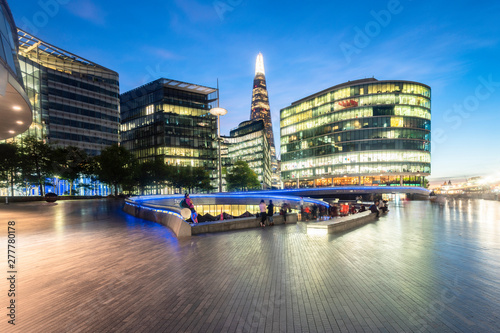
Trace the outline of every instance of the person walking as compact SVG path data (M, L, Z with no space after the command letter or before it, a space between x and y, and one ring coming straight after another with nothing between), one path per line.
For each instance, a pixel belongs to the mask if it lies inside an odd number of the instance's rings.
M272 199L271 201L270 199L269 204L267 208L267 211L268 225L273 226L274 224L273 218L274 212L274 204L272 203Z
M198 223L197 217L197 213L194 206L193 202L190 198L188 193L186 193L185 196L185 202L187 205L187 206L191 211L191 218L193 222L194 223Z
M265 227L266 213L266 206L264 200L261 200L260 204L259 204L261 220L260 225L261 227Z

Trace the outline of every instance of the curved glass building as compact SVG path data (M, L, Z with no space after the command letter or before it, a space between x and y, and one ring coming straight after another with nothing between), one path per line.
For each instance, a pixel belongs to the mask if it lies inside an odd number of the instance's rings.
M377 186L424 186L426 176L430 174L431 88L424 84L408 81L379 81L373 78L346 82L297 101L280 111L281 147L281 164L282 178L285 188L354 185Z
M29 128L32 120L32 113L31 106L25 91L17 55L18 51L17 30L11 13L8 5L5 0L0 0L0 120L0 140L11 138L23 132Z

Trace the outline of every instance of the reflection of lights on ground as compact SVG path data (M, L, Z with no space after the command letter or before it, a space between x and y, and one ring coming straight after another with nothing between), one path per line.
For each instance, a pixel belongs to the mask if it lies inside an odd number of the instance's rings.
M318 229L320 228L307 228L307 235L316 236L323 236L328 234L328 229L326 228Z

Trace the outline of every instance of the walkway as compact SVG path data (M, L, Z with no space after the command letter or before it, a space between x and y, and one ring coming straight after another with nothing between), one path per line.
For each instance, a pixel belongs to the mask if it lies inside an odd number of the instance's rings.
M307 236L304 223L198 236L185 241L177 240L170 230L154 223L134 218L120 211L116 201L65 201L53 206L38 202L0 206L1 246L6 253L7 220L15 220L17 232L18 280L16 297L17 313L15 331L7 322L7 280L1 282L1 332L351 332L499 332L500 277L500 202L459 202L441 209L426 202L415 202L399 207L392 207L389 215L375 222L339 235ZM4 255L3 272L6 276L6 260Z

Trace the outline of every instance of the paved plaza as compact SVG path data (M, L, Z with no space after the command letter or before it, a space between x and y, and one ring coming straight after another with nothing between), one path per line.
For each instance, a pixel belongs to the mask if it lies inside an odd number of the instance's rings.
M197 236L179 241L167 227L126 215L120 210L122 202L104 199L91 201L58 201L56 205L40 202L0 205L2 251L7 251L7 221L16 221L17 278L16 295L16 327L7 324L7 281L0 283L2 298L0 332L500 332L500 202L482 201L456 201L442 208L427 202L411 202L391 207L390 213L375 222L338 235L318 236L306 235L304 223ZM7 276L7 261L4 255L3 272Z

